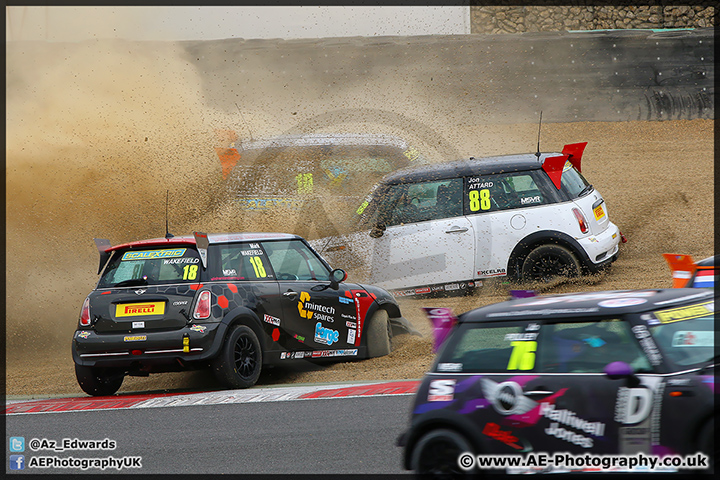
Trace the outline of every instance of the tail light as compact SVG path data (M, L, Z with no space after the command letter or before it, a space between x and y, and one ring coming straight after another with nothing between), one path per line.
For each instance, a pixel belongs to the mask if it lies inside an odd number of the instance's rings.
M82 307L79 322L81 326L86 327L91 326L92 322L90 318L89 307L89 297L85 299Z
M209 317L211 309L211 292L206 290L201 292L197 301L193 314L193 318L198 319L205 319Z
M581 233L586 234L589 230L589 228L586 220L584 216L581 211L576 208L573 208L572 210L578 222L579 228L580 226Z

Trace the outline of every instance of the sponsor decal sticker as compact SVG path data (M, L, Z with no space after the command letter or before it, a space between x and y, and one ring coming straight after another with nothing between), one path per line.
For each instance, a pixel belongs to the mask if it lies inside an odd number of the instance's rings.
M502 268L503 269L493 269L478 271L477 274L481 276L489 277L494 276L502 276L506 275L506 269Z
M649 331L645 325L637 325L630 328L639 342L645 354L652 365L658 365L661 363L662 359L661 355Z
M356 322L354 322L346 321L346 326L349 328L353 329L357 328L357 326Z
M165 302L145 302L143 303L121 304L116 305L116 317L142 316L155 315L163 315L165 312Z
M598 205L593 211L594 215L596 220L599 220L605 216L605 213L602 207L602 205Z
M354 303L354 299L342 296L339 296L339 302L345 304L352 304Z
M138 335L134 336L125 336L123 340L125 342L142 341L146 341L147 337L146 335Z
M488 436L514 448L519 450L523 448L523 447L517 444L518 440L518 437L514 436L511 431L502 431L500 425L491 422L486 424L482 431L483 434Z
M714 301L701 304L685 307L653 312L661 323L669 323L703 317L714 313Z
M279 318L266 314L264 314L263 319L265 322L273 325L278 326L280 325L281 321Z
M430 287L424 287L420 288L416 288L414 291L415 294L426 294L431 293L431 291Z
M82 331L78 333L77 336L78 337L85 339L87 339L89 336L91 332L87 331Z
M353 344L354 344L356 336L356 330L353 329L349 329L347 333L347 343L352 345Z
M674 347L714 347L714 331L678 331L673 334L672 345Z
M191 257L185 257L181 258L166 259L162 262L165 264L196 264L200 262L201 261L197 258Z
M165 249L159 250L137 251L131 251L125 252L121 258L122 261L133 260L161 259L165 258L182 257L187 249L184 248L180 248L176 249Z
M463 364L461 363L439 363L437 369L440 372L461 372L463 368Z
M445 284L444 289L447 291L451 291L458 290L460 289L460 285L457 283L453 283L449 284Z
M294 334L293 337L298 341L302 343L306 342L305 341L305 337L297 334Z
M339 340L339 332L336 330L329 329L322 326L321 322L317 322L315 327L315 331L314 342L322 344L331 345Z
M313 303L312 304L310 293L302 291L298 303L298 310L301 318L311 319L325 321L330 323L334 323L335 307Z
M540 415L546 417L551 420L550 426L544 430L546 434L585 448L593 448L593 439L589 436L567 429L566 426L574 428L595 437L603 437L606 424L598 421L592 422L577 417L575 412L567 409L556 409L555 405L544 402L540 404Z
M620 299L612 299L599 302L598 304L600 307L611 308L617 308L621 307L632 306L642 304L647 302L647 299L635 298L622 298Z
M207 328L206 326L198 325L192 325L190 328L191 331L199 332L200 333L204 333Z
M444 379L442 380L434 380L430 382L428 392L428 402L437 401L452 401L454 396L456 380L452 379Z
M521 199L521 203L522 205L536 203L540 203L542 200L540 196L534 196L532 197L522 197Z
M187 305L188 303L187 299L186 301L175 301L171 304L174 306L178 306Z
M145 322L143 321L136 321L132 322L132 328L145 328Z

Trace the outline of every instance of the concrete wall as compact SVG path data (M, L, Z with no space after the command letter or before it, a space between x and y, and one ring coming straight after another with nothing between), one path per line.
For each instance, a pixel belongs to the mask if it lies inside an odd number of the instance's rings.
M715 26L716 1L700 0L689 0L686 5L675 5L607 6L588 6L584 5L568 6L521 6L515 5L471 6L471 33L482 33L486 34L610 29L658 29L681 28L698 28Z

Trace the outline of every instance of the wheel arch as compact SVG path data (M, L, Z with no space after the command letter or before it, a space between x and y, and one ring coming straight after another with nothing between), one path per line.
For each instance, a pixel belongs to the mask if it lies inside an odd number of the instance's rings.
M516 281L520 279L521 275L522 264L532 250L539 246L547 244L553 244L562 246L568 248L578 260L581 266L583 275L588 273L587 266L590 260L587 254L577 241L570 236L562 232L546 230L532 233L520 240L511 253L508 260L507 269L507 276Z
M250 309L246 307L238 307L227 313L221 322L221 324L224 328L221 335L216 336L213 346L213 352L211 356L214 357L218 355L228 335L234 326L239 325L244 325L252 329L259 341L263 352L263 363L265 363L265 357L264 353L267 349L267 344L268 337L263 330L261 322L257 315Z
M454 419L453 417L440 416L427 419L413 426L411 431L406 440L405 449L403 455L403 463L406 469L411 469L411 465L412 453L419 440L426 434L434 430L444 429L453 431L461 435L467 440L474 450L472 453L476 455L483 451L479 440L471 428L467 426L468 421L463 422L459 419Z

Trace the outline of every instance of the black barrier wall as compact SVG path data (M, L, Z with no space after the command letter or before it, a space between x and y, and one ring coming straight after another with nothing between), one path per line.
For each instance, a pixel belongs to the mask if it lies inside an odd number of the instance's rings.
M188 59L200 72L208 102L214 107L229 112L236 108L235 103L262 108L262 102L272 96L284 96L301 106L302 102L331 97L347 89L371 90L376 82L407 86L423 102L423 108L451 113L455 121L474 123L489 121L497 123L534 122L542 110L544 122L664 120L714 118L714 28L691 30L627 30L456 36L335 38L312 40L248 40L236 39L184 43Z

